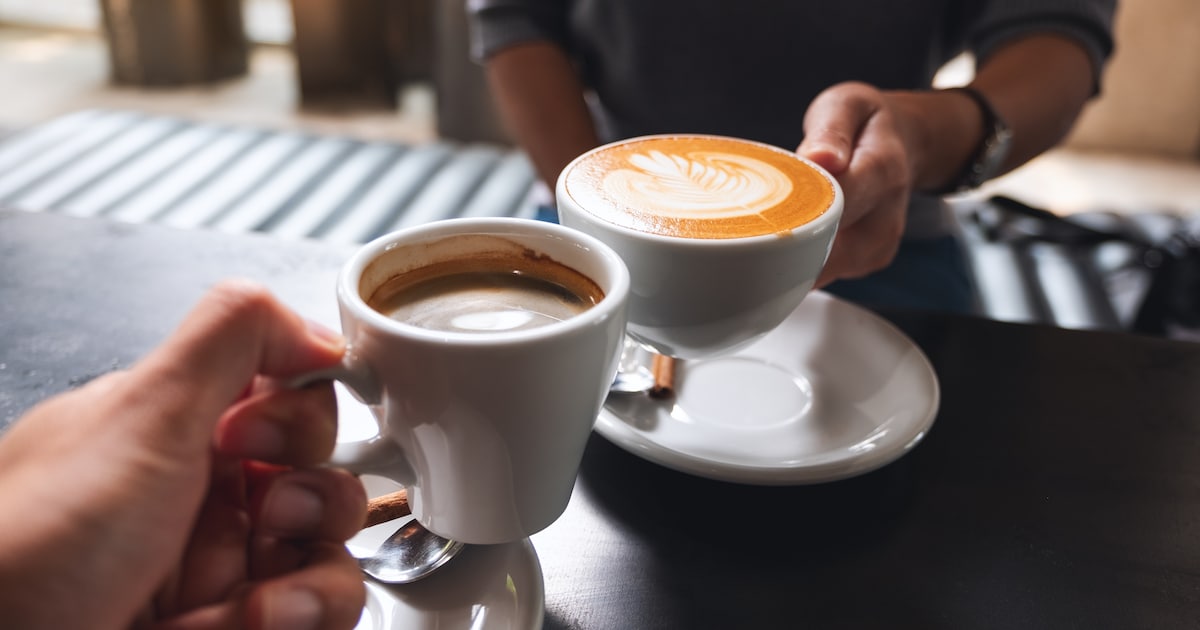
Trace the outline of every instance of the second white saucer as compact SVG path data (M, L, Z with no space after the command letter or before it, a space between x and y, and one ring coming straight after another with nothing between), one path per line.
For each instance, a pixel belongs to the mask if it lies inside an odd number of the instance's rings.
M936 376L927 358L915 344L892 325L871 312L822 292L813 292L781 326L742 351L717 358L682 362L676 368L675 399L663 401L637 395L611 394L595 425L598 433L637 456L683 472L725 481L769 485L816 483L856 476L892 462L913 448L929 430L938 410L939 392Z
M540 563L529 538L514 542L497 545L468 545L446 565L427 577L408 584L389 585L366 578L367 602L356 630L536 630L542 627L544 615L544 584ZM404 522L399 520L365 529L346 544L355 556L369 555ZM370 496L382 495L400 488L394 482L374 476L363 476L363 482Z

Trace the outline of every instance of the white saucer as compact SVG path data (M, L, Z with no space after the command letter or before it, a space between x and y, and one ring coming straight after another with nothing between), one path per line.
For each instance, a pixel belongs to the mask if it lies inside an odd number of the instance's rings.
M542 628L544 613L544 587L541 567L533 547L528 538L521 541L501 545L467 546L452 560L436 572L416 582L402 585L387 585L366 577L367 602L356 630L535 630ZM400 526L402 519L365 529L346 544L355 556L370 554ZM375 496L399 489L398 485L378 477L364 476L363 480L369 495Z
M611 394L596 423L596 431L627 451L667 467L706 478L747 484L778 485L826 482L862 474L892 462L912 449L927 434L940 404L938 382L928 359L910 339L876 314L822 292L813 292L781 326L742 351L721 357L679 363L676 367L675 398L661 401L643 395Z

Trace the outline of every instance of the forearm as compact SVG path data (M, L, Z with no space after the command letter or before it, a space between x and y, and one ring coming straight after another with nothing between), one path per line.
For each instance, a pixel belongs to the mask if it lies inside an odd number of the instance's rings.
M1068 38L1052 35L1036 35L1013 42L996 51L978 71L971 86L983 93L1013 131L1013 143L1002 170L1007 171L1017 167L1060 142L1069 131L1082 108L1093 92L1093 75L1090 59L1082 47ZM906 121L906 135L913 148L914 189L924 191L941 191L956 180L973 157L984 134L983 117L978 105L964 93L936 92L894 92L887 95Z
M487 74L497 106L508 130L530 157L540 178L552 191L560 172L572 159L598 144L597 134L585 101L583 87L570 61L564 51L553 43L537 41L516 45L496 53L487 61Z

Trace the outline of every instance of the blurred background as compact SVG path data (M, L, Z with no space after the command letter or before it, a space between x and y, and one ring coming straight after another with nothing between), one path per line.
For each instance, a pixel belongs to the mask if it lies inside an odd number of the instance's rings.
M465 19L461 3L430 0L352 0L348 3L317 0L0 0L0 93L7 95L0 109L0 126L15 130L66 112L89 107L129 108L215 120L358 134L370 138L428 141L438 134L472 140L505 142L487 102L480 69L467 59ZM457 98L434 99L434 79L443 92L452 90Z
M492 113L480 69L468 60L462 0L0 0L0 133L12 133L80 109L109 108L184 117L188 119L342 135L367 140L412 143L451 141L505 144L507 139ZM1110 66L1104 95L1090 106L1066 145L992 185L992 190L1017 190L1024 199L1066 213L1084 209L1200 211L1200 3L1193 0L1124 0L1118 18L1118 51ZM948 81L961 80L962 65L948 69Z

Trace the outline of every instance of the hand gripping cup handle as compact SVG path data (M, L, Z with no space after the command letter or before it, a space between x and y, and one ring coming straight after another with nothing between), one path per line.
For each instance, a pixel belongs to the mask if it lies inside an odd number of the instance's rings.
M372 414L377 427L375 434L365 439L349 441L338 441L327 465L342 468L356 474L376 474L387 477L406 485L411 478L412 474L405 474L406 479L396 479L398 470L411 473L411 469L397 444L386 435L386 425ZM383 388L369 366L354 351L352 347L347 347L342 362L332 367L307 373L297 377L289 383L290 387L299 389L320 381L337 381L345 385L358 401L373 408L383 404Z
M464 542L442 537L419 526L418 522L410 522L399 529L386 543L388 550L359 561L365 573L386 583L403 584L419 580L440 568L464 548ZM378 430L369 438L353 441L339 441L326 465L345 469L356 474L379 474L386 477L414 477L412 470L397 444L386 435L386 425L373 414ZM373 408L383 404L383 388L369 367L348 347L339 365L301 375L288 384L294 388L301 388L319 381L334 380L342 383L361 402ZM398 493L376 498L382 501L368 505L366 527L412 514L408 493L403 491L401 509L397 509L394 498ZM394 479L407 487L408 480Z
M329 379L339 381L373 411L374 435L343 431L328 465L391 479L407 488L413 515L421 525L443 537L472 544L502 544L530 536L553 522L567 506L589 433L613 376L625 326L630 282L628 270L617 253L598 240L561 226L528 219L454 219L426 224L383 236L364 246L344 267L337 281L337 298L343 334L349 342L342 364L292 379L292 387ZM443 270L443 263L477 259L521 262L552 280L568 270L600 288L599 301L560 321L527 329L444 332L411 324L375 309L368 300L385 283L415 269Z

